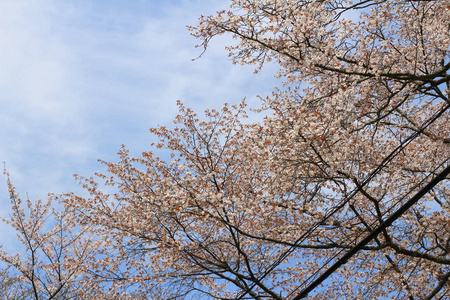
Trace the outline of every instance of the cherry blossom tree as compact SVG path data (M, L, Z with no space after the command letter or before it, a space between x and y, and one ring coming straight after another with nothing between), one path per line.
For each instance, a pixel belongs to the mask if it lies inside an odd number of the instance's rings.
M9 179L9 174L5 171L8 178L7 182L10 198L12 211L9 218L0 219L10 225L17 235L19 245L13 245L17 248L23 247L15 254L11 254L4 250L0 250L0 259L3 267L1 271L2 281L2 287L0 291L2 299L87 299L97 294L91 283L92 279L87 270L91 256L97 253L97 248L102 244L101 240L94 239L87 227L79 226L76 222L75 216L63 211L57 212L53 204L58 198L54 195L50 195L47 201L38 200L34 201L27 198L24 202Z
M140 284L140 288L135 288L133 281L127 280L137 271L129 265L137 264L133 262L124 267L123 256L111 249L105 236L100 235L101 231L94 230L90 223L80 224L76 215L68 210L56 210L56 206L61 208L61 198L51 194L47 201L26 199L25 204L10 180L8 172L4 171L7 176L7 184L10 195L11 207L11 213L9 218L1 218L2 221L10 225L17 235L19 245L12 245L8 251L0 249L0 278L2 283L0 287L0 299L7 299L118 299L165 299L174 298L186 292L173 282L166 286L172 289L167 290L160 286L152 288Z
M109 268L118 269L124 264L133 270L121 272L122 282L133 283L137 290L153 287L175 291L176 298L249 299L292 299L317 275L370 232L447 165L449 157L450 5L449 1L394 1L232 0L229 9L212 16L202 16L197 26L190 28L206 50L213 37L229 33L237 42L227 48L235 64L253 64L258 72L269 62L281 66L276 76L285 78L285 85L275 89L272 95L263 99L260 111L265 117L260 123L245 122L245 104L207 111L203 118L181 104L174 130L161 127L150 130L162 139L154 147L169 150L172 161L167 161L149 151L135 158L123 147L118 164L105 162L109 174L97 174L98 178L79 178L91 197L71 195L65 199L66 210L77 213L81 223L94 226L118 259L110 259ZM448 179L442 181L418 203L356 254L310 297L314 299L442 299L450 295L450 197ZM101 188L98 180L103 180L109 188Z

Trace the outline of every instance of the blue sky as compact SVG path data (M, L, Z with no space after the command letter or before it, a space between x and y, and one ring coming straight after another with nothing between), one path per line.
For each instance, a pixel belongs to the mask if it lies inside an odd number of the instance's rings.
M208 108L220 108L225 102L236 103L246 96L250 107L258 107L257 95L268 95L275 83L273 66L255 75L252 67L234 66L228 58L224 46L232 42L230 36L216 39L209 50L198 60L193 61L203 50L193 47L198 41L191 37L185 26L196 24L198 17L227 7L228 1L220 0L148 1L72 1L44 0L38 1L0 0L0 162L5 162L12 179L22 196L28 195L33 199L46 197L47 193L78 192L80 188L73 178L74 173L90 177L96 171L103 170L97 159L114 161L120 145L125 144L135 156L149 149L153 139L147 129L161 125L170 126L177 113L176 100L180 99L199 113ZM9 202L4 177L0 182L0 215L8 216Z

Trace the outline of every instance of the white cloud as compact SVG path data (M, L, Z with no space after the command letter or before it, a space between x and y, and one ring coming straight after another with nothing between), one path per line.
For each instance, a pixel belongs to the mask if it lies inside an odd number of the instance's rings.
M179 99L198 111L213 107L220 107L225 102L238 102L245 96L256 105L255 95L269 93L267 81L272 79L273 70L254 76L251 67L232 66L223 48L230 38L217 39L200 60L190 61L202 52L194 47L196 42L189 34L184 25L195 24L198 15L211 13L222 8L227 1L196 0L188 1L158 1L128 2L124 1L64 2L53 0L34 2L15 0L0 0L0 54L0 90L0 161L4 161L20 191L29 192L31 198L45 197L47 192L75 191L79 187L72 179L72 172L89 176L100 167L96 158L113 159L121 143L125 143L135 154L148 149L151 137L148 132L149 127L170 124L177 113L175 101ZM0 201L5 204L7 195L4 185L0 185Z

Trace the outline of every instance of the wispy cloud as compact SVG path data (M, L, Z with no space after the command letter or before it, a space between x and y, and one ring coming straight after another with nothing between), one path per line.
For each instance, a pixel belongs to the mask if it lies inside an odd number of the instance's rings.
M79 187L72 179L72 173L90 175L99 168L97 158L114 159L121 143L126 144L135 154L148 149L151 137L148 133L149 127L170 124L177 113L176 100L180 99L189 106L201 111L207 108L222 106L224 102L239 102L244 96L253 101L256 94L269 93L267 81L272 81L273 70L254 76L251 68L234 66L229 61L223 47L230 39L218 39L201 59L192 62L202 51L193 47L196 43L184 26L196 23L197 16L225 7L226 1L195 0L189 1L81 1L71 3L53 0L35 2L0 0L0 54L0 90L0 161L5 161L20 191L29 191L31 197L45 197L46 193L75 190ZM2 203L6 203L7 194L2 183L0 193Z

